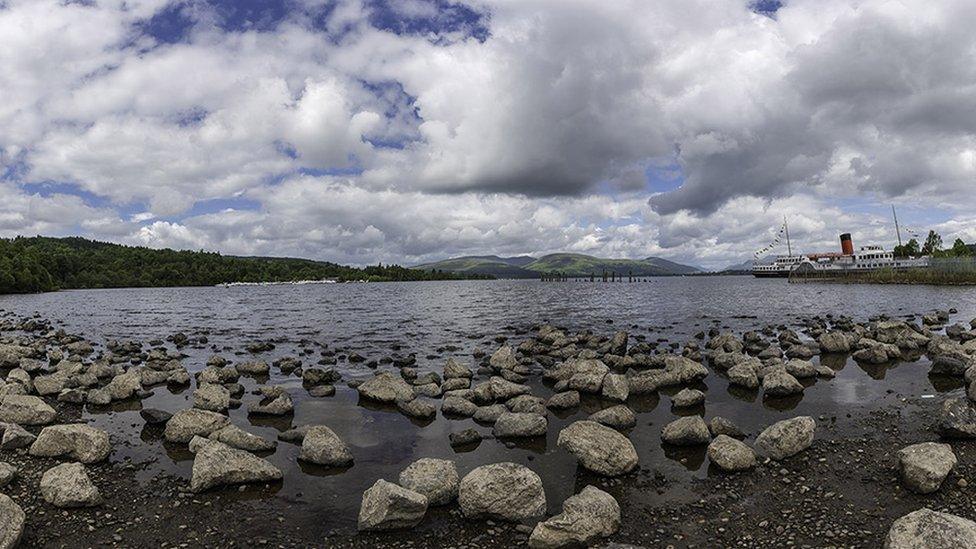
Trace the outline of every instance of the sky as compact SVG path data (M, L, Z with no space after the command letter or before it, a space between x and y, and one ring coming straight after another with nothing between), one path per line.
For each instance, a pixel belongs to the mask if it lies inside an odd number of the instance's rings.
M896 244L891 205L904 226L921 234L934 228L947 240L976 241L976 32L976 3L971 0L271 0L0 0L0 235L75 235L132 245L213 250L228 254L294 256L352 264L397 263L410 265L459 255L576 252L608 257L658 256L713 268L744 261L771 242L787 217L795 251L833 251L840 233L853 232L855 244Z

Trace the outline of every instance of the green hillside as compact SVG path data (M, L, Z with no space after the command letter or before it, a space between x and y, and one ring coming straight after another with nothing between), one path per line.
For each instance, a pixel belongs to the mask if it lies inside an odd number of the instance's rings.
M429 270L433 269L450 272L492 275L498 278L537 278L544 273L548 274L557 273L567 276L575 277L602 276L605 271L609 275L614 272L618 276L663 276L699 273L698 268L659 258L651 257L640 260L616 259L604 259L582 254L559 253L547 255L538 259L522 256L511 258L503 258L495 256L466 256L418 266L416 268Z
M527 265L526 269L542 273L559 273L569 276L600 276L605 272L609 274L614 273L618 276L661 276L698 273L697 268L654 257L639 260L617 259L604 259L582 254L564 253L546 255Z
M489 278L475 273L412 269L394 265L357 268L304 259L224 256L217 253L126 246L78 238L19 237L12 239L0 239L0 293L27 293L64 289L181 286L203 286L231 282L279 282L322 279L386 281L472 278Z

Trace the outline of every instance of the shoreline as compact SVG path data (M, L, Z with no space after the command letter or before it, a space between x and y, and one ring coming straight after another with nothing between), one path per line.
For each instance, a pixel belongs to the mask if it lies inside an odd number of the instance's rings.
M850 334L879 329L879 320L855 322L839 316L830 320L813 318L795 326L732 334L718 329L685 341L683 347L653 346L639 334L621 343L610 328L593 326L594 335L572 335L547 326L495 343L500 350L512 344L513 356L493 351L475 358L474 386L502 375L515 385L526 383L532 394L563 394L558 381L540 381L566 358L567 340L584 355L595 354L615 372L627 372L632 390L640 392L641 375L669 372L666 356L680 356L708 367L704 378L654 387L644 396L625 399L624 405L637 413L637 425L620 431L636 445L642 458L636 471L608 478L577 467L571 478L546 478L548 511L539 521L560 513L561 500L591 485L613 496L621 507L621 524L609 540L641 546L708 547L713 543L761 548L787 540L798 546L823 544L880 546L892 521L923 506L973 519L968 482L976 472L976 451L966 441L947 440L960 461L935 495L912 494L899 481L892 453L905 445L939 438L931 424L942 402L965 391L961 376L931 381L941 396L918 395L916 380L925 380L925 363L918 355L941 352L930 347L898 354L903 365L886 366L862 351L881 350L862 335L865 347L840 354L811 354L815 365L835 369L827 378L801 378L805 391L795 397L768 398L768 387L743 391L728 386L732 399L689 409L666 408L682 388L701 389L710 403L718 395L714 381L732 378L721 364L737 353L776 365L775 349L793 356L812 350L819 337L836 330ZM56 424L80 421L108 430L112 451L109 460L86 466L104 501L100 506L62 511L43 500L36 487L43 472L65 459L30 456L25 449L0 451L0 458L21 470L13 483L3 490L28 514L22 546L206 546L240 544L245 540L268 546L393 547L479 547L520 546L528 540L535 521L519 524L466 518L458 504L429 509L418 527L391 533L358 533L348 518L324 520L293 482L323 474L324 478L373 482L359 458L351 468L323 472L303 466L280 481L214 488L197 494L188 488L188 469L198 458L183 444L165 441L164 429L138 420L145 403L161 396L186 404L174 406L169 413L191 406L199 381L184 385L150 383L108 406L63 402L51 394L41 398L57 411ZM664 422L647 416L648 410L669 419L726 414L733 405L745 413L756 405L787 419L818 408L814 443L792 456L780 459L761 457L753 470L726 474L709 464L704 445L677 447L659 441ZM43 319L7 317L2 326L4 352L13 341L43 343L45 352L64 351L30 376L36 381L73 353L88 365L104 360L130 371L152 370L161 361L180 361L192 377L205 370L181 351L208 346L195 335L142 345L135 342L100 343L91 333L83 338L55 332ZM252 428L272 426L279 434L300 423L300 409L321 402L331 402L330 409L365 408L372 417L402 416L397 407L363 400L362 378L333 382L337 396L307 400L295 391L310 391L319 385L282 383L295 398L295 419L250 420ZM839 383L832 377L852 368L877 377L878 398L846 406L816 404L822 390ZM573 459L551 441L515 441L488 436L482 442L532 468L545 459ZM249 395L269 383L268 376L246 374L244 364L270 350L256 346L223 350L241 370L241 410L258 402ZM608 408L601 396L582 393L578 404L566 411L549 407L549 437L575 419ZM950 320L947 314L927 315L915 333L899 332L906 342L920 336L961 346L964 332L952 325L953 340L941 335ZM269 457L278 465L293 460L299 446L280 440ZM377 368L397 372L417 391L410 360ZM462 476L485 460L454 452ZM745 432L748 445L768 423L765 419ZM648 439L663 456L646 462ZM448 420L451 432L458 432L466 423ZM432 396L429 401L441 409L446 399ZM342 495L357 503L361 492ZM26 426L36 436L44 427ZM885 372L893 377L885 392ZM153 458L152 447L165 451ZM271 370L285 369L276 361ZM424 433L425 421L415 427Z

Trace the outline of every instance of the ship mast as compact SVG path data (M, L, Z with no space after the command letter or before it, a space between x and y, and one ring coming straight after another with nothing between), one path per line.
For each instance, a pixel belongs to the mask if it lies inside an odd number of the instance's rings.
M785 232L787 240L788 248L788 256L792 258L792 253L791 244L788 226L787 219L785 215L784 217L784 224Z
M892 209L898 242L899 247L902 246L902 241L900 233L900 229L894 205L892 203Z

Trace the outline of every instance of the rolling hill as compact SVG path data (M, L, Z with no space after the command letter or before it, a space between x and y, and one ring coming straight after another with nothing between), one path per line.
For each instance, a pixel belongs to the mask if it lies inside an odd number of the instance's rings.
M591 275L599 277L604 273L614 273L618 276L666 276L692 274L701 271L696 267L690 266L655 257L636 260L624 259L606 259L577 253L558 253L547 255L537 259L527 256L504 258L496 256L466 256L417 266L414 268L427 270L434 269L448 272L491 275L500 278L537 278L543 273L558 273L572 277L587 277Z

